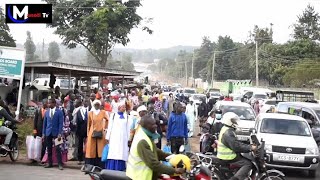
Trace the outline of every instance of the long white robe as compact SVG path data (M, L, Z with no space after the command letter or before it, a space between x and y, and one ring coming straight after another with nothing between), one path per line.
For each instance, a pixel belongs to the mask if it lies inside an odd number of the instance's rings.
M189 120L189 128L188 126L189 131L188 135L189 137L193 136L194 130L195 117L196 109L195 105L188 104L186 107L186 114Z
M128 159L128 155L129 151L128 142L130 134L130 127L132 124L132 118L125 113L122 115L126 118L124 119L120 119L120 115L116 112L114 116L113 113L110 116L110 120L108 126L107 134L106 135L106 139L109 140L109 147L108 158L106 159L120 160L127 161Z

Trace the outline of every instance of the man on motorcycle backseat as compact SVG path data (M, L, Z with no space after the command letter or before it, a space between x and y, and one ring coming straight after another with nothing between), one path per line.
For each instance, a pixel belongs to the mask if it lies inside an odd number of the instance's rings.
M149 114L142 117L140 122L141 128L138 129L133 140L128 160L127 165L126 175L133 180L157 180L160 174L164 174L173 175L174 173L181 174L186 171L182 168L175 168L164 165L160 161L164 161L170 154L165 153L156 147L155 141L161 136L156 132L157 128L157 125L155 120L152 115Z
M220 132L217 153L217 157L223 161L225 161L227 164L234 165L241 168L237 171L237 173L229 180L243 180L247 178L248 174L250 171L252 166L251 162L243 157L242 157L240 153L248 153L251 151L256 151L258 146L254 145L249 145L245 144L238 140L237 140L236 136L235 131L238 126L238 123L240 119L235 113L231 112L226 112L228 113L225 113L222 119L224 125L222 128Z
M4 142L5 143L1 145L0 148L6 150L6 151L10 151L9 145L13 134L13 131L11 129L4 126L3 125L4 121L18 122L19 123L21 121L18 121L13 118L8 114L7 110L0 106L0 135L6 135L6 137Z

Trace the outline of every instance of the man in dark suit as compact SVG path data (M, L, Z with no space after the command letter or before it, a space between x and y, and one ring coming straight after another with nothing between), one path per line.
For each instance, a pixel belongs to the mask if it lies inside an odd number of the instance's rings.
M34 128L33 133L35 137L37 136L41 137L43 132L43 124L45 116L45 114L47 107L48 100L46 99L44 99L42 103L42 107L38 108L35 112L34 121ZM42 146L41 155L41 159L42 159L45 153L46 147L45 141L43 141Z
M49 108L45 114L43 126L43 138L45 138L47 150L48 152L48 163L45 167L45 168L49 168L53 167L52 153L52 149L54 141L57 138L59 142L62 138L63 128L63 122L64 120L63 113L60 109L56 108L56 101L53 97L51 100L50 98L48 102ZM63 170L61 153L60 146L55 146L56 150L58 162L58 166L60 170Z
M90 101L89 99L85 99L83 103L83 107L82 104L76 115L77 116L76 121L77 128L76 129L76 135L78 138L78 159L80 165L83 160L84 156L83 149L83 143L87 136L87 128L88 114L90 110L89 107Z

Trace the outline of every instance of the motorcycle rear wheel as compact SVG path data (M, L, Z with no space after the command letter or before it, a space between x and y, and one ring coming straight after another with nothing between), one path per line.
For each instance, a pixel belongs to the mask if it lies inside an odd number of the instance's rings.
M15 162L14 161L18 160L19 155L18 140L15 140L14 144L12 146L12 150L13 151L9 152L9 156L11 160L11 161Z
M212 171L211 174L212 180L223 180L224 179L222 175L218 172Z
M273 172L269 173L268 172L268 176L264 175L259 179L261 180L285 180L285 177L284 177L277 173Z

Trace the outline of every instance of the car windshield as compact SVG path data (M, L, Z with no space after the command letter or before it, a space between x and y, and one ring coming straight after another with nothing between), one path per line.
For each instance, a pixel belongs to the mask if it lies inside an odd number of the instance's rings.
M256 94L255 93L254 98L259 99L267 99L267 95L261 94Z
M265 104L270 105L277 105L277 101L272 101L274 100L270 101L266 101Z
M193 100L200 100L201 98L205 98L207 96L203 95L194 95L193 98Z
M249 120L254 121L255 119L255 115L252 109L253 108L241 106L232 106L224 105L219 107L222 111L224 115L227 112L233 112L238 115L241 120Z
M193 94L197 93L196 92L195 90L191 89L186 89L185 88L184 93Z
M268 119L263 119L260 131L261 131L261 133L280 134L292 135L301 136L311 136L311 133L309 128L306 122L302 121L295 120L279 119L272 119L266 118Z
M316 113L318 117L319 120L320 118L320 110L315 110Z
M212 92L211 91L210 96L220 96L220 93L218 92Z

